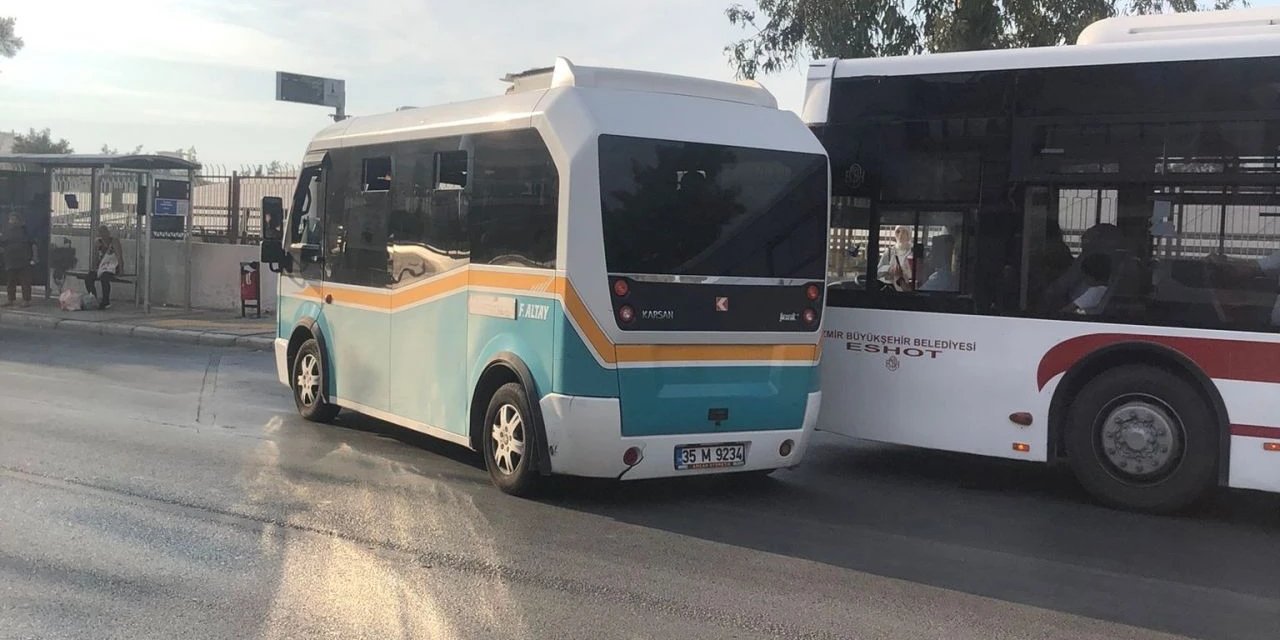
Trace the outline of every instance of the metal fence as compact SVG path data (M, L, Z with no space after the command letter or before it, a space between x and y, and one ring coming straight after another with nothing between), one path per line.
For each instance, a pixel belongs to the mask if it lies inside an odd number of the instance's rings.
M257 243L261 238L261 199L266 196L276 196L290 201L296 177L292 175L256 175L255 171L244 173L233 171L228 174L214 173L198 173L192 192L192 235L197 241L248 244ZM53 174L52 215L52 229L55 234L84 235L89 233L92 202L91 176L89 170L58 170ZM128 238L136 234L140 173L124 171L105 171L100 178L101 204L100 221L119 232L119 237ZM73 196L78 206L73 209L67 202L67 195Z
M1228 204L1231 196L1221 193L1195 194L1169 191L1153 193L1148 208L1156 200L1169 200L1170 228L1165 236L1155 238L1157 255L1168 257L1202 257L1211 253L1220 252L1230 257L1244 259L1266 256L1280 248L1280 210L1273 206ZM1081 238L1084 231L1098 223L1116 224L1118 215L1118 195L1116 190L1091 190L1063 189L1058 192L1058 220L1065 242L1075 255L1081 250ZM1177 198L1191 195L1202 195L1208 200L1220 199L1222 204L1179 204Z

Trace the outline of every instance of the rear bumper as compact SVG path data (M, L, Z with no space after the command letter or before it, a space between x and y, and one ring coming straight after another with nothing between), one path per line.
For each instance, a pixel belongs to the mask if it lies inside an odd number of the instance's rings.
M576 397L553 394L544 397L540 402L554 474L631 479L702 475L730 472L772 469L795 466L803 459L818 414L821 392L808 393L802 428L791 430L734 432L622 437L619 401L615 398ZM679 470L674 469L674 448L681 445L714 444L728 442L747 442L746 465L730 468ZM641 461L629 470L622 460L624 452L634 445L644 452ZM784 457L779 454L779 447L788 438L794 442L793 452Z

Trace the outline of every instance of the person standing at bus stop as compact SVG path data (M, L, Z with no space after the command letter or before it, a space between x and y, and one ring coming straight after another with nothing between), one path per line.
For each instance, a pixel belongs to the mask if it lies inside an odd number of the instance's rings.
M7 223L1 236L4 253L3 259L7 280L7 302L2 306L11 307L16 301L17 286L21 285L23 301L22 306L30 306L32 297L32 280L31 271L35 264L36 246L21 216L17 213L11 213L8 217Z

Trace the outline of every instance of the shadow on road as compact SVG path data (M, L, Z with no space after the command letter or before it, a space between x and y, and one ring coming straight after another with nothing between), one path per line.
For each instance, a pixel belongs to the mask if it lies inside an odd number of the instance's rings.
M801 468L752 481L732 475L625 483L595 482L565 484L550 501L557 505L698 538L1081 615L1199 637L1274 638L1280 623L1280 555L1273 552L1280 529L1280 497L1250 492L1223 492L1199 511L1174 518L1115 511L1093 504L1065 468L844 440L822 435Z

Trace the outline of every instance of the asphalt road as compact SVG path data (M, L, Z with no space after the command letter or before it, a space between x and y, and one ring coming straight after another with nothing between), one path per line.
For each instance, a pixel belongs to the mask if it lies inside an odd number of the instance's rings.
M267 354L7 328L0 335L0 638L940 638L1223 638L1280 638L1280 496L1229 492L1192 517L1160 518L1112 511L1091 504L1064 472L1039 466L863 444L821 435L803 467L754 485L727 478L687 481L566 483L540 502L513 499L491 488L477 458L464 450L367 418L345 415L335 427L310 424L297 418Z

